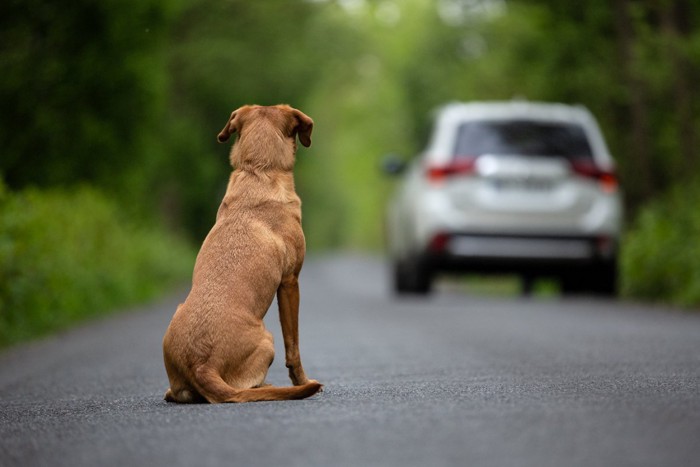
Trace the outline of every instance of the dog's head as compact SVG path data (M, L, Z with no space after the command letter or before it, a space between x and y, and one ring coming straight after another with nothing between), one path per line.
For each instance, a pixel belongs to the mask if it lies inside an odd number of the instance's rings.
M300 111L287 105L263 106L253 106L247 105L233 111L225 126L218 135L218 141L222 143L227 141L233 133L237 133L242 137L248 127L258 127L264 123L268 124L280 131L283 136L295 140L298 134L299 142L306 147L311 146L311 135L314 123L312 119Z
M231 151L231 162L234 167L252 167L262 170L276 169L291 170L294 164L297 135L302 145L309 147L311 143L311 135L314 125L313 120L302 112L287 105L278 105L274 106L244 106L234 111L231 115L225 126L218 135L218 142L226 142L233 133L238 133L238 141Z

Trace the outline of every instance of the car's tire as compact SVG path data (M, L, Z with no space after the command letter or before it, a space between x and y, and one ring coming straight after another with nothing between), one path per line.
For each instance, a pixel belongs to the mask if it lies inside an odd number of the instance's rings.
M616 297L618 293L618 268L616 260L610 260L599 264L594 269L591 275L591 292L597 295L607 297Z
M577 269L566 273L560 278L561 290L564 295L590 294L605 297L615 297L618 292L618 277L617 262L614 260L608 260L586 269Z
M391 271L392 275L391 280L392 278L393 291L398 294L402 294L409 293L410 289L410 285L408 275L406 269L402 263L395 259L392 263L392 269Z
M570 271L560 277L560 286L562 294L567 295L576 295L584 293L588 288L586 284L587 275L582 273L581 271Z
M426 295L430 293L432 289L433 274L429 267L420 259L411 259L402 261L398 260L394 260L393 265L393 284L394 292L400 295L407 294Z

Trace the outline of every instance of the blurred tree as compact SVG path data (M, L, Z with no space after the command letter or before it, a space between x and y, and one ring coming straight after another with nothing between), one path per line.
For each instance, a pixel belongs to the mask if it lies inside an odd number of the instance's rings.
M639 50L635 45L637 38L635 24L629 0L616 0L614 4L615 21L618 57L622 74L621 81L627 89L627 95L623 105L624 107L619 125L630 123L630 130L626 136L620 136L625 146L635 154L635 177L626 177L633 191L631 196L646 198L654 192L655 183L652 177L652 148L650 130L649 102L643 75L639 74L636 69L638 60L637 54Z
M324 41L310 35L308 25L312 23L317 9L309 2L281 0L254 2L243 0L195 0L187 2L172 29L169 51L170 100L167 120L169 129L165 135L168 155L160 172L165 187L160 194L162 207L172 225L184 225L197 238L201 238L212 225L217 206L225 188L229 171L228 146L216 144L216 136L233 109L245 104L270 104L288 103L298 108L314 87L318 75L319 49Z
M586 104L599 118L618 162L630 206L640 205L696 168L700 98L692 87L700 78L700 9L690 0L623 0L576 3L551 0L267 0L107 0L97 3L84 0L7 0L0 5L0 98L3 110L0 122L0 172L12 188L34 183L41 186L89 181L113 190L137 209L156 208L172 224L201 238L213 222L216 205L226 185L228 146L217 145L214 138L232 109L247 103L273 104L285 102L300 108L317 120L313 147L298 160L299 189L304 196L305 220L313 245L363 247L379 244L382 203L391 185L376 174L377 159L386 152L417 153L423 142L431 109L447 101L522 98Z
M698 138L695 131L698 114L700 110L700 98L696 95L693 83L700 82L700 52L698 48L700 40L700 35L697 31L700 21L700 15L689 0L679 0L673 1L668 0L660 2L653 2L652 7L657 9L660 24L659 28L662 39L662 46L666 53L670 63L675 119L673 123L678 127L680 149L683 159L681 170L677 171L675 175L686 173L694 174L698 167L697 154Z
M31 184L43 186L89 181L115 188L124 185L124 175L143 163L143 155L158 148L149 143L157 134L165 97L164 43L172 10L166 1L154 0L106 0L98 2L86 0L5 0L0 5L0 100L3 110L0 116L0 172L10 187L16 188Z

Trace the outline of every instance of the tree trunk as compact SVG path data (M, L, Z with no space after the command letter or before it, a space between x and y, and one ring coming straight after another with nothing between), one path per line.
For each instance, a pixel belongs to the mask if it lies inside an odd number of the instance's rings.
M634 205L647 199L654 193L655 185L652 175L653 169L649 111L644 80L637 72L636 65L635 41L636 37L633 19L630 13L631 2L627 0L614 0L618 55L622 73L623 84L627 87L628 96L625 102L629 116L629 132L624 139L630 155L627 161L626 176L630 200Z
M691 10L687 0L681 0L671 1L660 1L659 10L661 25L661 31L672 68L674 115L677 128L681 161L673 170L674 175L683 176L687 174L694 174L697 167L696 156L697 139L695 135L693 121L693 92L691 72L692 66L683 47L690 32L690 24Z

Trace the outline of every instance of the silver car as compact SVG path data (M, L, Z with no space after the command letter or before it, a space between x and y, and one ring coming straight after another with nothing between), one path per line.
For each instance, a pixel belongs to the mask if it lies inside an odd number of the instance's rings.
M430 140L423 153L406 168L393 157L385 160L385 171L406 174L389 205L386 220L387 249L392 265L394 289L399 293L429 293L436 274L446 272L519 273L527 292L535 277L546 276L558 278L564 293L588 292L614 296L617 288L617 258L622 219L622 205L614 163L595 119L585 107L513 101L508 102L454 103L437 110Z

